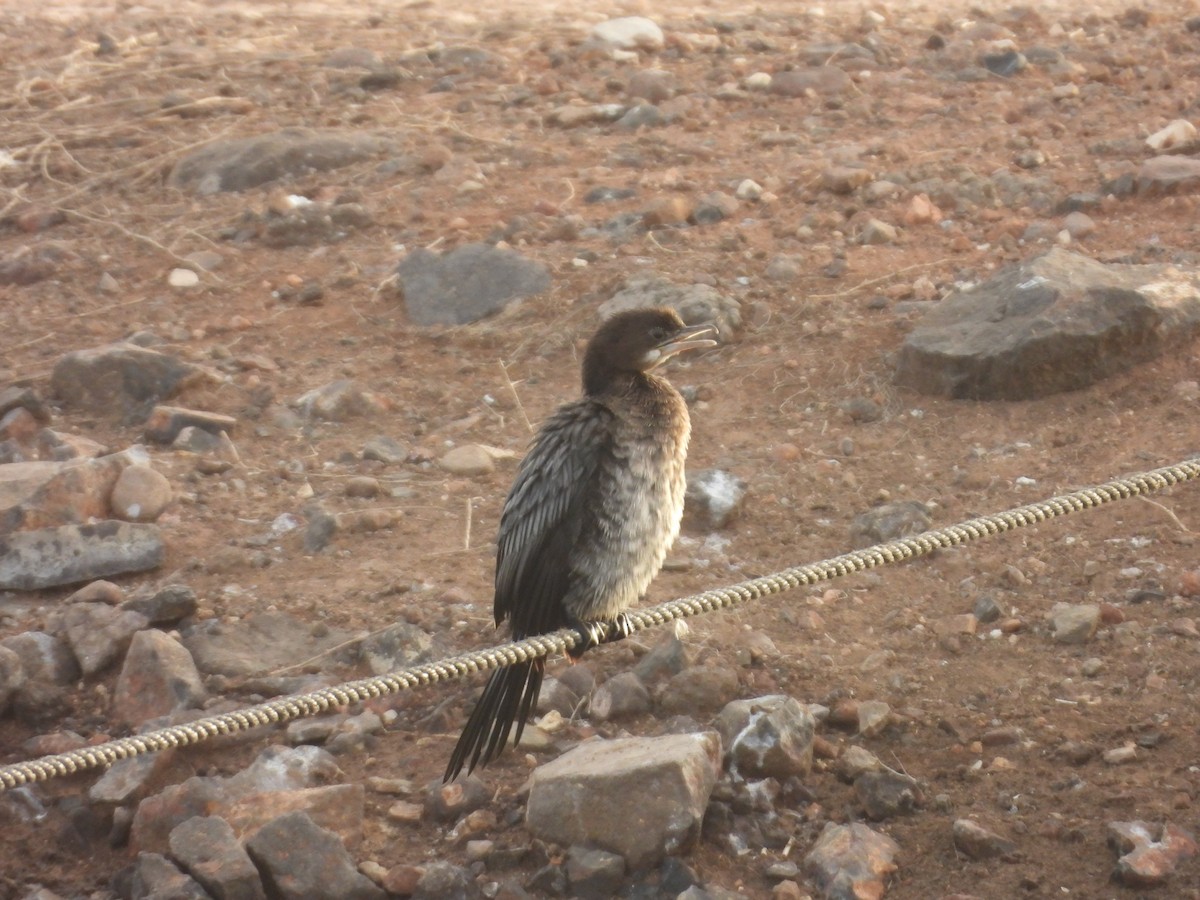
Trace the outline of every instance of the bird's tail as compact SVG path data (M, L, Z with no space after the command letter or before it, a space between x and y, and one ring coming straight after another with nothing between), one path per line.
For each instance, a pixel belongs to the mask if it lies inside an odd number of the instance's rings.
M545 669L545 659L540 658L529 661L512 664L493 673L473 711L454 749L444 776L444 783L455 779L465 766L469 774L477 765L485 765L496 757L507 743L515 723L516 733L515 740L519 740L527 718L537 700Z

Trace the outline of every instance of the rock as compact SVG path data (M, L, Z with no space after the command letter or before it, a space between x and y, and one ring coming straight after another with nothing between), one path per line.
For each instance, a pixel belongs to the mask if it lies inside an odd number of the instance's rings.
M43 461L18 462L0 465L0 536L16 531L39 529L71 524L83 524L92 520L110 518L110 495L121 473L127 468L145 461L145 453L138 448L93 459L80 459L61 462Z
M768 93L788 97L801 97L811 93L821 97L830 98L839 97L852 86L852 80L844 70L835 66L818 66L781 72L773 75L767 89Z
M851 525L850 538L852 545L858 549L911 536L927 531L932 525L932 519L925 504L918 501L893 501L876 507L856 516Z
M149 466L139 464L129 466L121 472L110 496L110 505L116 518L134 522L153 522L159 518L174 498L170 483L166 477Z
M623 50L659 50L664 46L665 40L662 30L655 22L647 18L635 16L610 19L599 23L592 28L591 35L593 39Z
M25 632L0 640L0 646L16 654L20 662L20 669L24 680L49 683L59 685L71 684L79 678L80 672L78 662L69 647L64 641L44 632ZM18 668L9 659L10 672Z
M693 531L713 531L723 528L735 519L744 503L747 487L745 480L736 475L720 469L708 469L688 474L686 481L684 525Z
M168 714L176 709L199 707L207 695L191 656L185 647L162 631L152 629L138 632L132 640L114 692L111 712L114 718L130 725L136 725L149 719Z
M165 550L159 529L153 525L103 521L93 525L71 525L21 532L0 537L0 590L35 590L93 580L120 574L151 570L162 564Z
M633 671L643 683L649 685L663 678L669 678L683 671L689 663L686 645L674 633L667 633L659 643L639 660Z
M315 628L284 612L263 612L248 615L236 622L220 623L215 620L198 623L183 636L183 644L191 654L198 668L205 673L239 677L259 675L318 656L356 636L352 631L323 626ZM348 650L350 663L354 661L355 650Z
M1056 642L1067 644L1082 644L1088 642L1094 635L1100 623L1100 607L1096 604L1074 604L1056 603L1051 607L1050 616Z
M387 147L383 139L367 134L294 128L288 128L272 133L243 138L219 139L191 152L176 163L168 178L168 186L202 195L231 191L243 191L267 183L310 173L334 170L366 159Z
M121 609L138 613L146 617L150 625L172 624L195 613L198 604L195 591L187 585L177 584L169 584L148 596L134 597L121 604Z
M645 69L634 73L630 78L626 91L628 97L635 99L643 99L654 104L660 104L670 99L674 95L676 88L675 77L670 71L659 69Z
M738 680L736 672L728 668L708 665L690 667L673 676L660 692L658 700L661 710L668 715L695 715L721 708L734 699L738 691Z
M663 226L680 225L688 221L694 210L693 203L687 198L676 194L657 198L642 212L642 220L647 228L655 228Z
M198 273L191 269L187 268L174 268L168 274L168 285L177 288L189 288L198 286L200 282L200 277Z
M357 870L338 835L317 826L306 812L297 811L273 819L246 840L246 849L261 873L268 895L286 900L302 900L313 897L336 897L348 900L382 900L387 896L385 892Z
M862 774L878 772L883 768L882 764L875 755L861 746L853 745L847 747L837 759L837 776L845 782L854 783Z
M900 849L895 841L860 823L840 825L831 822L826 824L814 846L805 858L805 869L821 892L830 900L857 898L882 898L886 888L885 879L898 868L894 860Z
M871 216L867 221L859 235L859 242L864 245L879 245L895 243L899 235L898 229L889 223Z
M1200 851L1200 847L1191 833L1169 822L1159 825L1138 821L1108 823L1108 845L1120 856L1114 874L1114 879L1130 888L1150 888L1162 886L1169 880L1180 864L1194 858Z
M989 624L1000 619L1003 612L994 595L989 593L981 594L977 597L973 607L973 615L979 624Z
M774 778L782 782L790 776L808 774L812 766L815 721L810 711L794 699L785 695L771 695L749 700L736 700L726 705L716 719L715 726L727 751L725 755L730 771L744 778Z
M686 852L697 839L708 799L720 771L721 745L716 733L586 742L554 761L536 769L531 777L526 815L528 828L538 838L563 845L593 846L622 856L632 869L646 868L667 856Z
M131 900L159 900L164 897L173 900L210 900L210 896L198 882L182 872L171 861L156 853L140 853L133 866L130 894Z
M129 423L143 420L157 403L172 396L197 374L195 368L167 354L130 343L116 343L68 353L55 364L51 378L51 392L67 405L104 419L117 419Z
M1150 149L1160 153L1168 149L1185 147L1196 142L1197 136L1197 129L1191 122L1185 119L1175 119L1163 128L1146 138L1145 143Z
M613 122L621 118L628 111L624 105L615 103L578 105L571 104L555 108L545 117L548 123L555 124L568 129L590 124L605 124Z
M573 894L585 900L605 900L617 895L624 881L625 861L620 855L597 849L573 846L568 849L566 867L567 879Z
M344 422L354 418L378 415L387 411L390 405L383 397L350 380L338 380L307 392L295 400L293 404L306 418L319 419L334 422Z
M20 409L26 411L38 424L45 425L49 424L51 420L51 414L34 390L27 386L11 385L0 389L0 417L7 416L10 412Z
M26 679L24 668L20 655L12 648L0 644L0 715L3 715L15 694L24 686Z
M479 320L500 311L515 301L544 292L552 286L549 271L541 263L527 259L514 251L471 242L441 255L422 249L413 250L398 266L396 272L409 316L417 325L464 324Z
M483 808L491 801L492 792L484 782L475 775L467 775L447 784L437 781L432 782L426 789L424 797L424 808L426 815L434 821L451 823L472 812Z
M888 769L863 772L854 781L855 793L868 818L875 821L913 814L924 804L924 794L917 781L911 777Z
M1078 211L1069 212L1064 218L1063 226L1073 240L1079 240L1093 234L1096 230L1096 222L1084 212Z
M739 203L735 198L721 191L716 191L703 195L696 204L693 210L690 221L696 225L706 225L716 223L732 216L738 211Z
M237 424L237 419L231 416L174 406L158 405L151 412L143 428L143 435L147 441L164 445L173 444L185 428L193 428L218 437L221 433L232 434Z
M1177 193L1193 192L1200 188L1200 158L1168 155L1154 157L1142 163L1134 178L1134 187L1140 196L1159 196Z
M364 460L376 461L391 465L406 462L410 455L408 449L397 441L385 435L380 435L370 439L363 445L362 456Z
M858 703L856 708L858 731L865 736L875 736L882 732L890 722L891 718L890 706L885 702L874 700L867 700Z
M96 674L120 657L127 649L135 633L148 627L150 621L142 614L128 610L122 610L100 603L76 603L68 607L63 614L62 620L67 639L85 677Z
M451 449L440 458L438 462L439 467L451 474L463 476L473 476L486 475L495 471L494 456L483 447L477 444L466 444Z
M66 598L64 605L79 603L100 603L112 606L120 605L125 598L123 589L115 583L105 580L97 580L83 586Z
M870 183L873 178L872 172L864 168L843 166L831 166L823 171L821 177L822 187L837 195L848 195L858 188Z
M608 679L598 687L589 704L589 716L598 721L606 721L640 715L650 710L651 706L650 695L644 683L632 672L625 672Z
M953 823L952 832L954 846L961 853L971 859L978 860L994 858L1013 859L1018 848L1014 842L999 835L968 819L958 819Z
M266 896L257 870L229 824L223 819L211 816L205 817L197 816L183 822L172 830L169 837L170 853L177 863L218 900L260 900Z
M628 279L622 289L598 307L600 316L606 318L626 310L665 306L674 309L687 325L710 323L718 328L716 339L724 343L729 342L741 327L742 320L740 302L705 284L676 285L656 275L642 275Z
M973 289L953 293L934 308L909 335L900 351L896 382L924 393L959 399L1030 399L1082 387L1157 356L1167 347L1195 333L1200 320L1200 272L1162 265L1132 266L1103 264L1058 248L1005 270Z
M424 664L444 655L444 649L441 643L431 634L418 626L400 622L374 632L359 645L361 659L373 675L380 675L399 669Z
M175 759L175 750L166 750L117 760L92 784L87 793L88 799L94 803L107 804L112 807L127 806L140 802L148 793L152 782L162 777Z

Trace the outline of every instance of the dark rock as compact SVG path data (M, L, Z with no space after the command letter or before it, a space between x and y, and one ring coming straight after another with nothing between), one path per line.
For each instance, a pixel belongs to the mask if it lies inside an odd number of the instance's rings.
M288 128L274 133L244 138L220 139L190 153L176 164L168 179L169 186L203 195L227 191L243 191L266 183L309 173L334 170L366 159L387 147L385 141L372 135Z
M491 801L492 792L484 782L476 776L468 775L448 784L437 781L430 783L425 792L424 807L426 816L437 822L454 822L464 815L484 807Z
M689 663L686 646L674 633L668 633L660 642L640 659L633 670L641 682L648 685L664 678L669 678L683 671Z
M167 354L128 343L116 343L109 345L68 353L55 364L51 378L51 392L68 405L100 417L130 422L142 421L157 403L174 395L196 371L193 367Z
M259 900L265 896L259 873L231 827L225 820L217 817L195 817L185 821L172 830L169 837L171 856L217 900Z
M526 823L535 837L562 845L593 846L622 856L633 869L654 865L666 856L685 852L697 839L707 802L720 770L721 746L717 734L712 733L588 742L535 770L531 778ZM636 825L629 817L636 809Z
M409 450L397 441L387 436L382 435L369 439L363 446L362 455L363 459L377 461L387 464L397 464L405 462L411 454Z
M928 530L933 523L925 504L918 501L894 501L871 509L855 517L850 528L850 540L855 549L912 536Z
M924 803L924 793L915 779L904 774L886 769L861 773L854 781L855 793L868 818L877 821L915 813Z
M1028 61L1024 55L1014 50L1010 50L1000 53L983 55L978 62L993 74L1003 77L1011 77L1027 67Z
M121 604L120 609L138 613L146 617L151 625L172 624L193 614L197 608L197 595L191 587L181 584L172 584L165 586L148 596L134 597Z
M712 531L722 529L737 517L744 502L747 486L745 480L736 475L720 469L708 469L687 474L683 525L693 531Z
M528 259L513 251L473 242L441 255L422 249L414 250L399 265L396 270L409 316L418 325L463 324L479 320L502 310L513 302L546 291L551 285L550 273L542 264Z
M211 900L210 896L199 883L178 869L171 861L156 853L140 853L133 867L130 896L132 900L207 900Z
M463 900L471 895L472 880L469 872L463 868L444 861L429 863L418 880L413 895L414 900Z
M43 425L49 424L51 419L50 412L31 387L17 385L11 385L0 390L0 418L17 409L22 409L29 413L35 421Z
M1083 387L1159 355L1166 347L1195 333L1200 320L1200 273L1161 265L1137 266L1107 265L1057 248L1006 270L974 289L953 293L926 315L902 345L896 376L897 383L924 393L959 399L1028 399Z
M246 849L260 871L269 896L290 900L303 900L314 897L336 897L348 900L384 900L386 893L365 876L359 873L337 834L321 828L302 810L278 817L267 823L246 841Z
M151 783L162 775L172 764L175 754L173 749L126 758L116 761L88 789L88 798L94 803L116 806L126 806L139 802L149 793Z
M573 846L568 849L566 868L570 888L573 894L586 900L606 900L617 895L624 879L625 869L625 860L619 855L602 850Z

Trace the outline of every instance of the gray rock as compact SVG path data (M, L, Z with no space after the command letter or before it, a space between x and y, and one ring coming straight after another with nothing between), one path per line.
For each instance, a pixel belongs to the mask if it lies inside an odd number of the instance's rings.
M444 645L428 632L418 626L402 622L398 622L382 630L373 633L360 644L361 658L372 674L379 675L401 668L422 664L442 655Z
M687 475L685 496L684 525L692 530L711 531L723 528L736 518L743 505L747 489L745 480L736 475L720 469L707 469Z
M376 394L367 390L359 384L350 380L338 380L307 392L295 400L293 404L307 418L336 422L343 422L355 418L375 415L384 412L387 407L386 402Z
M33 389L27 386L11 385L0 390L0 418L17 409L23 409L31 415L35 421L43 425L51 423L51 416L49 411Z
M181 584L168 584L149 596L133 597L121 604L120 609L140 613L153 625L172 624L193 614L197 608L197 595L191 587Z
M970 859L1011 858L1015 853L1017 848L1014 842L997 834L973 821L966 819L960 819L953 822L952 835L955 848Z
M62 619L67 639L79 663L84 676L94 675L119 658L127 649L135 633L148 627L150 621L140 613L111 607L101 603L77 603L70 606L64 611Z
M162 774L170 765L174 758L173 749L121 759L115 762L88 788L88 798L94 803L107 804L111 806L125 806L138 802L146 796L151 782Z
M721 708L734 699L738 690L738 680L736 672L725 666L690 666L672 677L659 693L658 701L663 713L694 716Z
M834 66L823 65L781 72L774 75L768 88L768 93L788 97L797 97L806 95L810 92L821 97L837 97L852 87L852 80L844 70Z
M264 612L249 615L236 622L220 623L214 620L198 623L183 636L183 643L192 655L198 668L205 673L241 677L258 675L315 657L355 637L355 632L322 626L315 628L284 612ZM347 648L347 662L353 662L358 648Z
M387 142L373 135L299 128L287 128L277 132L253 137L215 140L182 158L169 175L168 184L172 187L203 195L229 191L242 191L267 183L310 173L334 170L366 159L386 148Z
M882 764L875 755L863 747L856 745L849 745L837 759L837 773L839 778L849 783L853 783L863 774L882 770Z
M927 506L919 501L893 501L871 509L855 517L850 528L850 539L854 547L861 548L918 534L931 528L932 522Z
M434 821L450 823L475 810L483 808L492 800L492 790L480 779L472 774L447 784L437 781L431 782L425 790L423 807L426 816Z
M146 440L154 443L166 445L173 444L186 428L193 428L217 437L222 433L233 434L238 421L234 417L211 412L194 410L175 406L158 405L154 407L144 425L143 434Z
M502 310L513 302L548 290L551 285L550 273L542 263L527 259L516 252L479 243L469 243L441 255L422 249L411 252L398 266L396 270L409 316L417 325L464 324L479 320Z
M1082 644L1088 642L1094 635L1100 623L1100 607L1096 604L1075 604L1055 603L1051 608L1050 617L1055 639L1058 643L1071 644Z
M958 399L1029 399L1083 387L1159 355L1164 349L1193 335L1200 324L1200 272L1162 265L1134 266L1104 264L1058 248L1011 267L973 289L953 293L926 315L904 341L895 376L897 383L923 393Z
M670 99L676 91L676 82L675 77L671 72L661 69L643 69L633 74L630 78L626 90L628 97L636 99L642 99L654 104L660 104Z
M607 680L599 686L590 700L589 715L600 722L639 715L649 711L651 706L650 695L644 683L633 672L623 672Z
M793 775L806 775L811 769L816 722L808 709L793 698L785 695L771 695L748 700L736 700L726 705L714 722L726 750L726 759L730 770L745 778L775 778L781 781Z
M208 894L199 883L178 869L171 861L156 853L144 853L139 854L133 866L130 897L134 900L211 900Z
M68 353L55 364L51 378L51 392L67 405L104 419L119 419L126 423L144 420L157 403L174 395L196 371L194 367L166 354L130 343L117 343Z
M617 896L624 880L625 861L620 855L597 849L573 846L568 849L566 867L567 877L572 893L585 900L603 900Z
M116 720L132 725L169 713L177 709L197 707L208 697L191 656L183 645L162 631L152 629L138 632L133 637L114 691L111 713Z
M43 632L25 632L0 640L0 646L16 653L19 658L24 677L27 681L37 681L60 685L71 684L79 678L80 672L78 662L67 644L58 638Z
M538 696L536 711L542 715L552 710L556 711L569 720L581 712L586 712L586 704L582 703L582 698L563 682L552 676L547 676L544 680Z
M1136 191L1142 196L1159 196L1168 194L1193 192L1200 188L1200 159L1191 156L1169 155L1159 155L1144 161L1137 171L1134 181Z
M0 716L6 711L13 696L24 686L26 679L24 668L20 656L14 649L0 644Z
M208 816L188 819L172 830L169 837L169 845L172 857L217 900L265 900L265 893L257 870L229 824L221 818Z
M805 869L825 898L832 900L848 900L861 897L883 897L886 887L886 878L899 867L894 861L900 849L896 841L860 823L841 825L830 822L824 828L816 843L805 859Z
M661 641L638 661L633 671L643 683L649 685L659 680L672 677L683 671L689 663L686 645L673 633L667 633Z
M384 900L386 893L369 879L357 871L350 856L338 835L319 827L304 811L296 811L276 818L264 825L246 841L246 849L260 871L269 895L284 900L303 900L314 897L336 897L348 900Z
M399 464L405 462L409 456L409 450L397 441L385 435L381 435L369 439L363 446L362 455L363 459L377 461L387 464Z
M980 624L989 624L998 620L1004 612L993 595L989 593L978 596L973 607L973 613Z
M664 857L685 852L697 839L707 802L720 771L721 747L718 735L710 733L586 742L554 761L536 769L531 777L526 824L536 837L559 844L593 846L621 855L634 870L653 865Z
M413 895L414 900L456 900L469 897L472 879L469 871L445 861L437 861L426 866L424 873L418 878L416 889Z
M295 790L317 786L336 780L341 772L334 757L326 751L315 746L293 747L273 745L263 749L249 766L226 779L227 784L234 790L247 793L254 793Z
M874 821L914 814L924 803L924 794L916 780L909 776L887 769L862 773L854 781L855 793L868 818Z
M0 537L0 590L34 590L89 581L125 573L147 571L158 567L163 561L165 550L160 531L156 525L127 523L110 520L91 525L70 525L21 532Z
M724 343L731 341L742 325L741 306L738 300L723 294L708 284L678 285L652 274L632 277L626 281L624 287L599 307L599 314L605 318L627 310L664 306L674 309L687 325L710 323L718 328L716 339Z

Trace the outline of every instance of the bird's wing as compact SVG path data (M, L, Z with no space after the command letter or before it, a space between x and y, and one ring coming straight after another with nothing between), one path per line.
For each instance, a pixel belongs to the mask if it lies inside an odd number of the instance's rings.
M494 607L497 624L510 617L515 638L556 630L568 624L561 602L569 586L571 553L578 539L594 493L597 472L605 457L612 454L612 413L606 406L586 399L561 408L543 426L523 462L505 504L499 528Z

